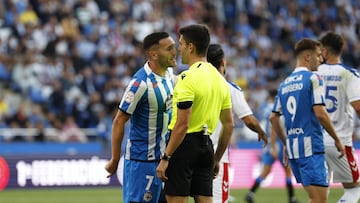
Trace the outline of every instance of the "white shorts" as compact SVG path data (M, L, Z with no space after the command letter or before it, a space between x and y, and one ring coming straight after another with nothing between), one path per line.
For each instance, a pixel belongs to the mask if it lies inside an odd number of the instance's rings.
M217 176L213 181L213 203L226 203L228 202L229 194L229 167L228 169L229 163L226 163L220 162L220 166L218 175Z
M349 146L345 146L345 150L346 154L340 159L338 158L339 154L336 147L334 146L326 146L325 149L326 159L329 169L329 173L333 172L333 182L336 183L355 183L360 181L360 175L358 162L358 158L354 152L353 148Z

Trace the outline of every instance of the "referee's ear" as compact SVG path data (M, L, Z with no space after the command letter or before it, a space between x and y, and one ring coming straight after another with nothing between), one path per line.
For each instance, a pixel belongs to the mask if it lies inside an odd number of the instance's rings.
M226 61L225 58L221 58L223 59L221 60L219 70L222 75L225 75L226 71L226 67L225 69L226 65Z

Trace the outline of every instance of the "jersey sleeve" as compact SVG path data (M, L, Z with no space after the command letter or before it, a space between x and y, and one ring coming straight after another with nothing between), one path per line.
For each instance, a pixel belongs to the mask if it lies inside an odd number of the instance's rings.
M279 90L278 88L277 94L274 99L274 103L272 111L273 112L277 113L282 114L282 109L280 99L280 92L282 91L280 91L282 87L282 85L280 85Z
M345 88L349 102L351 102L355 101L360 100L360 77L359 72L355 72L354 74L350 74L349 79L348 77L347 83Z
M178 81L175 87L177 95L177 102L194 101L195 96L194 94L194 90L193 88L195 84L193 84L194 82L192 77L191 79L191 75L189 75L187 71L184 71L179 77Z
M310 78L312 85L312 90L313 94L312 105L315 105L320 104L325 105L324 92L325 92L324 87L323 81L319 75L314 73L313 73Z
M122 99L119 105L119 109L129 114L133 114L134 110L135 112L136 107L141 100L142 97L146 91L147 88L146 83L140 80L138 80L135 78L133 78L128 85L125 91Z
M246 100L243 92L240 87L236 86L233 85L235 84L229 84L231 97L232 103L232 108L234 113L237 117L241 119L246 116L250 115L254 114L253 113Z

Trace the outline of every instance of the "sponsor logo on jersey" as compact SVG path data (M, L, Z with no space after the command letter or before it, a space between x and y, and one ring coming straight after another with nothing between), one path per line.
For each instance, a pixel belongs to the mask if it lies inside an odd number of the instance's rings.
M288 130L288 135L295 135L304 134L304 132L302 128L292 128Z
M292 82L301 81L303 77L303 75L293 75L295 76L291 76L287 78L286 77L285 84Z
M165 101L165 112L166 112L172 109L172 99L173 95L169 94L171 95L168 95Z
M183 80L186 76L186 74L184 73L182 74L181 75L181 79Z
M228 191L229 184L227 180L226 182L224 179L223 184L223 191L226 192Z

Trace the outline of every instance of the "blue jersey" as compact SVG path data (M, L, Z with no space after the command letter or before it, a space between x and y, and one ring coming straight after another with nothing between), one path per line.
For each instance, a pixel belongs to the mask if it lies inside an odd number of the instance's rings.
M130 130L126 145L125 154L125 158L128 159L146 161L151 161L160 160L161 153L163 153L165 149L168 133L168 129L167 127L170 121L172 110L172 97L174 84L172 70L171 68L168 69L164 77L162 77L152 72L147 63L143 67L134 74L134 75L126 90L119 106L120 110L131 115L131 123Z
M312 156L313 154L324 153L324 149L322 127L314 113L313 108L314 105L324 105L324 95L323 82L317 74L309 71L305 67L295 68L295 71L282 82L278 90L274 105L273 112L281 113L284 115L287 138L287 150L289 159L295 159Z

